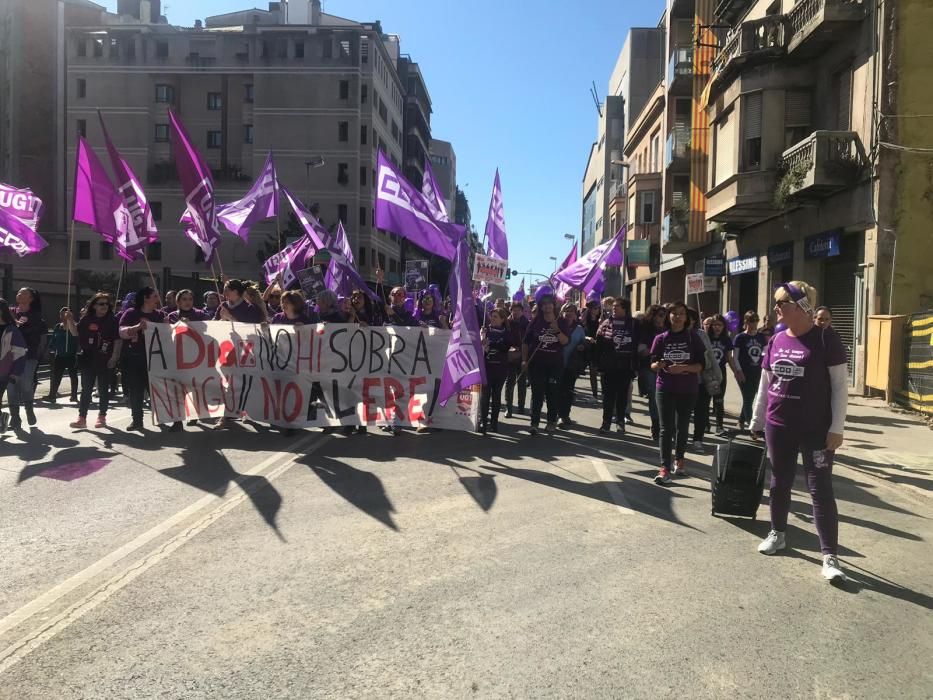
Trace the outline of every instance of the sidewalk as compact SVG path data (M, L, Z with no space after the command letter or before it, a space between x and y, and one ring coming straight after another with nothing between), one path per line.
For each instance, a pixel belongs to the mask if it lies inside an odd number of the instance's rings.
M888 407L882 399L873 399L850 395L843 446L836 456L836 463L867 477L877 479L905 488L925 497L933 497L933 432L921 416L905 411ZM736 420L741 408L741 396L736 382L730 374L725 403L726 411Z

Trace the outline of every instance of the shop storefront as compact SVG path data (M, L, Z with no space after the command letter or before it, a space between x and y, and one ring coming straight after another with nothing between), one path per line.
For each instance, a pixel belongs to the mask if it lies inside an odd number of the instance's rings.
M741 315L750 310L758 311L759 254L757 252L732 258L727 261L727 269L729 280L728 310L734 310Z

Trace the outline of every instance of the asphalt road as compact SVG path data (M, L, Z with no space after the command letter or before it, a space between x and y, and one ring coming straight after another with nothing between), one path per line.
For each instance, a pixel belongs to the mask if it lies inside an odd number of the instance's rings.
M841 559L852 580L844 587L832 587L820 577L819 550L805 490L795 491L786 553L769 558L754 551L768 529L766 503L755 521L710 517L709 457L690 456L691 475L666 489L651 483L657 461L639 401L635 427L626 439L597 435L598 416L590 404L575 411L581 427L552 437L526 435L524 419L506 420L497 437L449 432L326 436L314 430L289 439L242 424L223 432L194 428L183 434L128 434L126 409L114 411L111 430L74 433L65 426L75 415L70 404L39 411L40 429L24 440L0 436L0 698L347 698L352 697L933 698L933 569L931 500L840 466L835 477L841 515Z

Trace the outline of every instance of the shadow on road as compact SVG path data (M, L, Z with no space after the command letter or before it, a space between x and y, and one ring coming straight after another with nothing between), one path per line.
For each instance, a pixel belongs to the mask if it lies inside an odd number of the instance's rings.
M315 455L306 457L296 463L306 465L315 474L333 491L354 506L396 532L400 530L391 516L396 511L386 492L385 488L381 481L375 474L357 469L339 460Z
M96 447L68 447L57 452L52 459L45 462L31 463L22 469L17 478L17 484L38 476L56 479L62 481L72 481L92 474L100 470L116 455L112 452L103 451Z

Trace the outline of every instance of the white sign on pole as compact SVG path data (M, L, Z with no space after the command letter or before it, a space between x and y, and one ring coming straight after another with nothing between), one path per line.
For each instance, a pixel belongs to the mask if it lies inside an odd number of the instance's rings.
M473 281L484 282L488 284L501 285L505 285L505 277L508 266L508 262L501 259L476 253L475 257Z
M703 273L686 274L686 291L688 295L693 294L699 294L705 292L705 277Z

